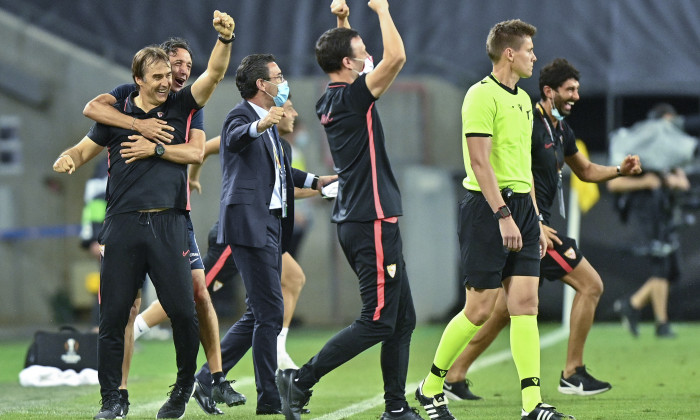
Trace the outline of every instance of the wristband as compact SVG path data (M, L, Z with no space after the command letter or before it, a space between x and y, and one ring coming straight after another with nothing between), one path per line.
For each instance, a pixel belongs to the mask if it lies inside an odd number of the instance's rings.
M511 216L511 212L507 205L502 205L504 206L499 207L497 211L493 214L493 216L496 220L503 219L504 219Z
M132 121L131 128L129 129L134 130L134 125L136 120L136 116L135 118L134 116Z
M233 32L230 39L226 39L224 38L220 35L218 36L218 40L224 44L229 44L235 40L235 35Z
M314 176L314 177L311 184L311 189L317 190L316 189L318 184L319 178L318 176Z

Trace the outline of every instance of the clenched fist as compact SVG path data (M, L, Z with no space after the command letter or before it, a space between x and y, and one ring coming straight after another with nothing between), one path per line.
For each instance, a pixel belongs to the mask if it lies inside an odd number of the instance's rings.
M264 131L279 123L279 122L284 115L284 109L281 107L272 106L270 109L266 117L260 120L257 127L258 132L262 133Z
M76 168L74 161L70 155L65 154L60 156L53 164L53 169L55 172L72 174Z
M222 38L226 39L230 39L234 31L235 25L233 18L226 13L215 10L213 20L213 25Z

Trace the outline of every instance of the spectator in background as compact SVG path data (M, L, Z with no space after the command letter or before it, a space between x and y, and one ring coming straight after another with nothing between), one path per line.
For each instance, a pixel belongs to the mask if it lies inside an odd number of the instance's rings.
M670 325L668 315L668 300L670 284L680 280L680 245L677 228L681 223L681 213L680 206L683 193L690 189L690 183L683 169L679 166L681 162L668 161L668 167L646 167L639 176L611 179L607 184L610 191L617 194L622 194L618 201L623 221L632 220L631 224L639 234L642 246L636 249L636 253L643 256L649 262L651 275L639 289L630 296L621 298L615 301L614 308L620 315L625 325L635 337L639 335L639 326L641 311L646 305L651 304L656 324L655 333L658 338L671 338L675 336ZM648 131L659 128L673 131L677 116L675 109L669 104L661 103L653 107L646 121L636 128ZM656 159L644 160L654 164L667 160L657 154L664 150L673 151L668 146L674 138L657 136L653 144L638 143L637 147L644 148L638 152L642 157L647 148L656 152ZM618 141L614 135L611 139L611 150L618 147ZM640 132L633 127L631 133ZM684 135L678 128L678 136Z
M82 212L80 237L81 241L81 247L89 251L91 255L95 257L99 263L101 257L99 245L97 238L105 218L106 206L106 192L108 176L108 159L106 155L96 165L92 177L86 182L84 194L84 200L85 204ZM91 323L94 327L94 331L97 332L99 321L99 303L97 299L91 313ZM97 294L99 291L99 282L94 286L86 282L86 288L92 293Z

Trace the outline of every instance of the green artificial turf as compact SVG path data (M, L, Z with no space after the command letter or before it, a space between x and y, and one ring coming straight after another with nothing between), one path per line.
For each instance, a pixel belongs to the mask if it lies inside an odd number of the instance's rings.
M558 378L565 362L566 339L542 349L542 394L545 401L561 411L575 415L577 419L700 419L700 365L697 355L700 344L700 323L674 324L678 338L661 340L654 337L652 324L642 324L640 337L635 339L617 324L596 324L590 334L585 353L585 360L590 372L599 379L613 383L612 391L590 397L567 396L557 392ZM39 419L92 418L99 409L99 390L98 386L27 388L19 386L18 373L22 368L29 341L2 341L0 348L0 418ZM327 375L314 388L314 393L308 408L313 412L305 418L376 420L383 411L381 373L379 367L379 347L376 346ZM519 383L514 365L508 356L502 361L477 365L469 375L473 392L485 398L480 401L451 401L450 408L457 419L519 419L520 411ZM175 378L175 363L172 342L139 341L129 381L131 406L128 419L154 418ZM417 407L413 394L417 384L429 369L443 326L419 326L413 337L407 389L409 403ZM251 358L249 353L227 376L238 381L233 387L248 396L248 403L238 407L221 407L226 415L216 418L241 419L254 419L256 397ZM322 330L298 328L290 330L287 347L290 354L297 363L302 363L314 354L336 330ZM505 329L484 356L486 362L508 350L508 335ZM208 418L192 399L184 418ZM560 326L553 324L544 324L540 326L541 337L547 336ZM199 361L204 362L204 353L200 350Z

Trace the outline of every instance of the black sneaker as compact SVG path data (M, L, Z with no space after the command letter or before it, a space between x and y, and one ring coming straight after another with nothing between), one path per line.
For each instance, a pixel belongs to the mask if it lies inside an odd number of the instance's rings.
M192 393L192 386L186 388L176 383L177 384L171 385L172 389L168 394L169 398L160 409L157 414L157 419L179 419L183 417L185 413L186 407Z
M102 400L101 401L102 406L98 414L93 417L95 419L123 419L125 416L124 410L120 401L120 397L115 395Z
M119 390L120 396L120 402L122 406L123 410L123 416L125 419L128 413L130 404L128 396L128 390L126 389L121 389Z
M638 337L639 335L639 324L641 316L641 311L632 307L628 298L615 300L613 310L621 316L622 324L631 332L633 336Z
M532 411L528 413L522 410L522 415L521 420L533 419L534 420L561 420L570 419L575 420L575 416L569 415L556 411L555 407L544 403L539 403Z
M469 387L473 384L466 378L464 382L449 382L445 381L443 385L443 391L446 396L451 400L480 400L483 398L476 395L471 392Z
M576 367L574 374L567 378L564 378L562 372L559 383L558 391L563 394L572 395L587 396L599 394L607 391L612 388L610 383L599 381L587 372L585 366Z
M224 414L220 409L216 407L216 403L214 401L211 396L211 388L208 389L202 385L198 379L196 379L195 382L193 395L192 396L200 407L204 412L210 415L220 415Z
M656 336L660 338L675 338L676 336L675 332L671 330L670 323L666 322L665 323L657 324L656 327Z
M244 395L234 390L231 385L234 381L227 381L225 380L216 385L213 385L212 392L212 397L215 402L220 403L224 403L230 407L245 404L247 400Z
M422 394L422 388L424 381L422 381L415 392L415 396L418 401L432 420L456 420L447 407L448 401L444 393L437 394L431 398Z
M280 395L282 410L286 420L300 420L303 408L307 405L312 394L312 390L305 390L299 387L295 382L298 371L293 369L277 370L276 380Z
M384 412L380 418L380 420L415 420L422 419L417 409L410 407L405 408L400 412Z

